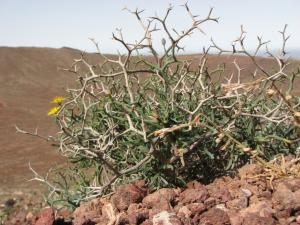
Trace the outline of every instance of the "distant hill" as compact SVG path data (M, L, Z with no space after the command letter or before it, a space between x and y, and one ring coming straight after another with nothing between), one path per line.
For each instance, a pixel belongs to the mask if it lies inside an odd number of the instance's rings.
M31 173L28 169L28 161L39 172L44 173L50 166L63 161L63 160L50 144L33 137L16 134L14 126L15 124L22 128L33 131L37 126L41 135L53 135L57 130L53 118L47 117L47 111L51 107L50 102L53 97L59 95L64 95L66 86L72 87L76 78L72 74L58 70L59 67L66 67L70 66L75 58L79 58L81 53L79 50L68 48L55 49L51 48L28 48L22 47L18 48L0 47L0 122L0 178L1 184L0 188L9 187L16 185L19 187L26 185L26 180L31 177ZM226 61L228 65L227 72L229 75L234 69L232 62L235 58L239 61L247 74L253 73L253 65L249 59L239 56L209 56L208 65L214 66L219 63ZM268 59L260 58L259 60L262 65L268 68L274 66ZM90 53L86 55L91 61L95 62L100 58L95 54ZM189 55L181 57L195 59L196 63L199 59L199 55ZM291 66L299 65L299 61L294 61ZM248 79L247 75L241 79Z
M288 54L293 58L299 60L300 58L300 49L293 49L289 51L288 50Z
M67 67L71 65L73 58L80 58L80 51L67 48L56 49L48 48L18 48L0 47L0 119L0 157L1 161L0 168L0 176L1 184L25 184L25 180L31 177L31 175L28 169L28 161L39 171L44 173L50 166L61 160L59 156L48 143L30 136L16 134L14 124L31 131L38 127L41 134L46 136L55 134L56 128L53 118L47 117L47 111L51 107L50 102L53 97L59 95L65 95L64 91L66 87L74 84L75 76L66 72L58 71L58 67ZM90 54L90 57L95 58L94 55Z

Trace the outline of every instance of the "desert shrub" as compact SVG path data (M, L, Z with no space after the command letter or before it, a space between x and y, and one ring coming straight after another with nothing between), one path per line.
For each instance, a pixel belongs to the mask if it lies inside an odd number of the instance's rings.
M93 40L98 51L99 64L91 64L84 54L67 70L77 76L78 86L69 90L66 99L55 100L57 106L48 113L54 116L60 130L56 137L60 152L74 164L71 175L61 174L60 186L55 186L45 179L36 174L36 178L47 183L52 191L51 195L52 203L63 200L71 205L75 206L82 200L110 193L118 185L144 178L151 190L163 187L183 186L189 181L195 179L207 183L219 176L233 173L237 168L254 159L267 166L267 161L279 154L296 154L299 143L299 96L293 96L293 83L300 71L289 67L288 59L285 54L286 26L281 34L283 39L283 48L277 56L266 50L269 68L263 67L258 56L267 44L259 37L257 50L252 54L244 47L245 33L241 28L241 34L230 51L222 49L214 42L199 55L191 56L178 55L182 49L181 42L194 32L201 31L201 25L209 21L217 22L218 18L212 17L212 9L204 20L194 16L186 4L186 10L191 19L191 26L181 32L168 28L166 21L172 8L169 8L163 17L152 17L146 21L142 19L140 11L130 12L135 15L145 32L141 39L133 43L127 42L120 31L113 35L113 39L123 45L128 54L113 56L108 56L101 53L97 43ZM226 63L212 67L208 67L209 55L211 50L219 54L232 54L232 74L228 74ZM164 51L161 55L152 42L155 32L162 32L164 37L162 41ZM254 69L247 72L239 65L238 58L244 54L253 64ZM147 50L150 54L143 54Z

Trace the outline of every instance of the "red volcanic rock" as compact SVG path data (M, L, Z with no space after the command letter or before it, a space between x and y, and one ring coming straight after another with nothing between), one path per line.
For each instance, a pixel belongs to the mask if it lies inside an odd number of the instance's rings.
M212 183L206 187L209 193L209 195L215 199L217 204L224 203L228 201L232 200L232 197L228 188L227 185L223 184L224 185L215 185L215 183Z
M236 199L231 200L226 203L227 208L232 209L238 209L238 210L246 208L248 205L248 199L245 197L241 197Z
M205 205L202 203L191 203L189 204L181 207L177 210L177 214L181 219L182 217L187 218L192 218L196 215L198 215L202 213L207 209Z
M274 216L275 211L272 207L270 202L262 201L263 202L256 203L251 205L247 208L240 211L240 216L243 217L247 217L247 215L252 214L258 215L260 217L270 218Z
M102 207L104 206L104 202L99 199L95 199L91 201L86 203L81 203L79 207L74 211L73 216L74 214L74 219L73 223L74 225L91 224L95 224L100 221L100 219L102 216Z
M272 196L272 200L273 206L277 211L276 213L276 217L281 218L285 218L289 217L293 214L294 215L299 215L300 213L300 180L298 179L284 179L278 182L277 182L275 186L275 190Z
M211 209L199 215L194 217L192 221L194 223L192 224L207 225L229 225L231 224L230 221L228 214L224 211L220 209L215 208L211 208Z
M243 179L251 178L252 177L257 174L261 174L259 173L263 172L262 167L256 164L248 164L244 166L238 170L239 174L238 172L240 178Z
M171 213L166 211L163 211L155 215L154 216L152 221L153 223L153 225L184 225L181 221L176 215L175 213Z
M143 208L141 204L131 204L128 209L127 213L128 215L128 223L131 224L139 224L145 221L149 218L149 209Z
M241 225L275 225L277 224L273 217L261 217L256 214L250 214L243 218ZM234 225L236 224L231 224Z
M192 213L188 207L186 206L182 206L182 207L178 209L177 215L180 217L186 218L190 218L192 217Z
M238 211L231 211L228 213L232 225L242 225L246 224L250 225L259 224L271 225L276 224L274 218L275 214L275 210L271 208L271 204L272 203L263 201L251 205L248 207L242 210Z
M174 189L170 188L162 188L151 194L150 194L143 199L143 203L151 207L155 206L158 200L159 201L161 199L165 200L169 203L171 204L175 199L177 196L177 194Z
M172 206L177 196L177 194L175 190L170 188L163 188L145 197L142 202L147 208L152 208L151 215L158 213L156 212L164 211L168 211L172 210Z
M283 185L282 189L280 189L276 190L273 194L273 196L272 200L275 207L279 209L284 209L289 208L293 205L294 201L293 196L293 192L285 187Z
M36 221L35 225L45 225L49 224L56 225L105 225L109 224L120 225L133 225L137 224L144 225L255 225L293 225L300 224L300 179L296 178L280 178L273 181L273 189L270 188L270 182L263 177L254 178L246 177L246 179L223 177L206 186L196 182L190 182L185 190L170 188L163 188L147 195L147 189L144 181L136 182L132 184L122 186L111 198L98 198L86 203L82 203L73 214L74 218L72 222L65 222L63 216L59 216L57 220L54 220L53 209L47 209L36 218L33 214L29 214L25 219L15 216L10 216L10 222L5 223L5 225L17 225L22 224L27 225L32 224L28 221ZM249 168L257 168L247 166L246 174L250 173ZM14 207L18 204L5 204ZM66 216L70 218L67 212Z
M212 197L210 197L204 201L204 206L205 204L206 208L211 208L216 205L216 199Z
M111 200L118 210L121 211L127 210L131 203L140 203L146 195L148 190L145 185L145 181L138 181L134 183L121 186L113 196Z
M74 224L75 225L92 224L96 224L94 223L99 222L100 218L99 214L98 214L94 211L89 211L91 212L86 212L81 214L81 212L77 212L77 215L75 215Z
M55 221L54 210L51 208L47 208L43 210L42 210L35 223L35 225L53 225L54 221Z
M179 199L180 203L183 204L187 204L195 202L199 202L197 203L203 202L207 199L209 198L209 194L207 190L204 186L201 186L196 189L187 189L180 194Z

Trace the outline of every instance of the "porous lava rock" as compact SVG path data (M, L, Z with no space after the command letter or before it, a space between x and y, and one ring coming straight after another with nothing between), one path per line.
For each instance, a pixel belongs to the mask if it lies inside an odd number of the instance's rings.
M128 225L204 225L300 225L300 178L280 178L276 179L271 182L263 176L256 176L262 172L262 168L257 165L246 165L238 171L237 177L222 177L207 185L204 185L196 181L189 182L185 188L163 188L151 193L149 191L144 181L139 181L129 184L121 186L115 193L108 197L102 198L98 198L88 202L84 202L74 211L72 225ZM64 222L63 217L59 220L54 217L54 211L49 208L42 211L39 216L31 215L31 218L36 218L34 225L47 225L53 223L53 225L64 224L72 224ZM14 225L18 223L10 223Z

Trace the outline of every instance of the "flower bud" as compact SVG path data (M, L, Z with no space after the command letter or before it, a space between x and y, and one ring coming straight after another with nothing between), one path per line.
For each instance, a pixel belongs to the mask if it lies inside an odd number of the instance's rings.
M285 95L285 99L288 101L292 99L292 96L291 95L287 95L286 97Z
M276 92L276 91L272 89L268 89L266 92L266 94L270 97L272 97Z

